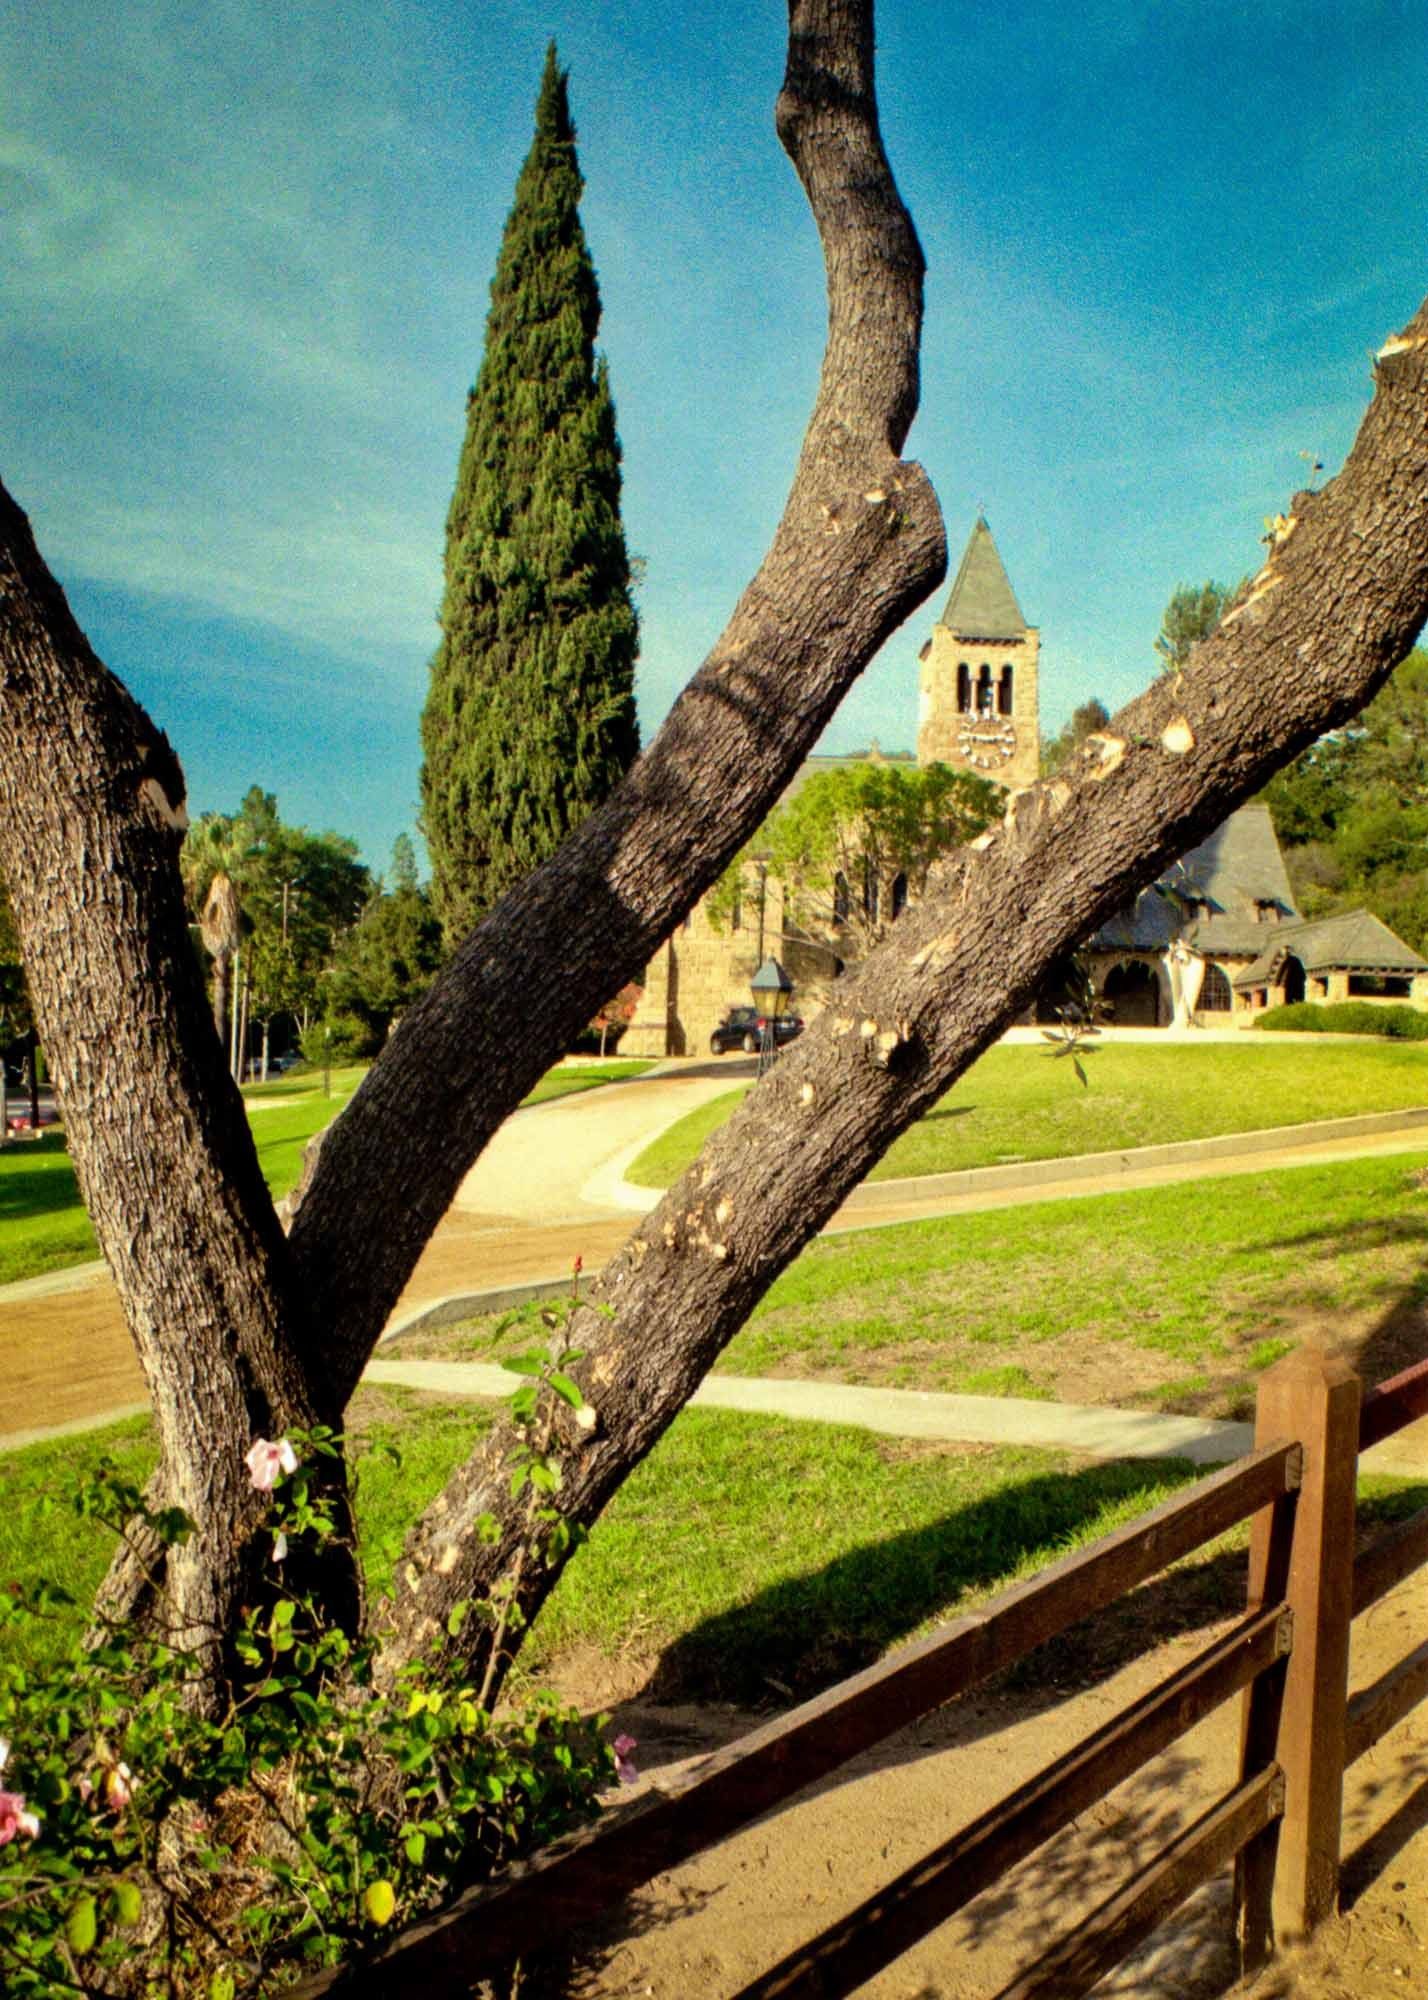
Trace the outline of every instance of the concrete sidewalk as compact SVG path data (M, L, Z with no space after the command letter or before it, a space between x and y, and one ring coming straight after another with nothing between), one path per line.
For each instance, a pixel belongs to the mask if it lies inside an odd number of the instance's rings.
M834 1383L709 1374L690 1401L697 1406L864 1428L890 1436L952 1442L1059 1449L1095 1458L1183 1458L1202 1465L1225 1463L1249 1451L1254 1437L1251 1424L1034 1400L898 1390ZM495 1364L381 1358L370 1362L363 1381L378 1386L400 1386L440 1395L498 1400L511 1396L517 1378ZM1419 1424L1376 1447L1360 1461L1366 1471L1409 1475L1428 1473L1428 1424Z

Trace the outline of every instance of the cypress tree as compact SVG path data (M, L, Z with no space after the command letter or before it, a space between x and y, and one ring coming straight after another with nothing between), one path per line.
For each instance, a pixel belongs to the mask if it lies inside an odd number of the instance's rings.
M537 101L534 139L517 184L492 286L483 360L468 402L466 431L448 520L440 639L423 716L422 818L432 865L432 895L449 941L453 941L553 849L610 791L639 749L632 679L639 640L620 512L620 450L605 361L593 351L601 302L577 207L582 188L564 73L550 44Z

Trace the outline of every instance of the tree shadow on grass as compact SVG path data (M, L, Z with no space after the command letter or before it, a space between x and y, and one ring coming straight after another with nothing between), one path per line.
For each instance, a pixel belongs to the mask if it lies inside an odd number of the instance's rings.
M40 1162L66 1152L64 1145L55 1135L46 1134L40 1140L28 1142L37 1156L34 1165L19 1166L9 1162L0 1186L0 1218L14 1222L34 1220L50 1215L80 1209L80 1197L72 1168L59 1161L47 1165Z
M945 1104L928 1112L924 1113L919 1121L919 1125L929 1125L969 1115L981 1108L974 1104L962 1104L951 1106Z
M1050 1563L1091 1526L1109 1503L1140 1499L1147 1509L1197 1473L1187 1461L1141 1461L1103 1463L1071 1474L1045 1474L1012 1482L936 1521L849 1551L705 1620L675 1640L660 1657L648 1694L661 1699L714 1699L753 1705L804 1697L864 1667L934 1618L955 1616L1024 1566Z

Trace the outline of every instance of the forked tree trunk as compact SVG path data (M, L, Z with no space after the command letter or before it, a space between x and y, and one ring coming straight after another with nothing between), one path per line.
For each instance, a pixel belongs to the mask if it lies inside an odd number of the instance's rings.
M188 945L175 865L182 783L167 744L87 648L12 503L0 500L0 850L82 1184L146 1370L163 1440L165 1492L197 1516L201 1532L175 1566L185 1616L222 1625L242 1593L255 1508L240 1467L250 1436L339 1414L418 1255L489 1135L609 995L637 974L766 813L867 658L941 579L946 557L936 502L921 471L897 458L916 404L922 258L882 153L873 100L871 0L791 0L789 63L777 119L824 239L830 328L818 397L783 522L723 636L619 791L480 926L401 1028L310 1162L283 1241ZM780 1062L608 1269L598 1293L615 1315L581 1324L581 1380L599 1415L594 1434L570 1436L564 1507L588 1521L657 1439L756 1300L881 1152L1031 999L1046 970L1301 747L1357 710L1391 672L1428 614L1428 407L1424 313L1378 356L1376 397L1345 472L1319 496L1303 496L1250 596L1180 678L1166 678L1082 749L1074 771L1013 798L1004 828L949 864L840 994L840 1004ZM458 1473L415 1531L399 1573L392 1664L443 1634L449 1606L488 1587L519 1540L498 1434ZM530 1001L529 966L562 968ZM504 1525L493 1548L475 1530L487 1510Z

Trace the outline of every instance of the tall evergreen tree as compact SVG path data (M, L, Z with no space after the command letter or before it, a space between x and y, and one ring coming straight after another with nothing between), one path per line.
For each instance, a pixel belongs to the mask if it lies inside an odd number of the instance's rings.
M632 682L638 633L620 513L620 451L605 362L594 356L600 297L577 208L582 189L566 83L551 43L539 92L533 143L519 177L494 279L481 370L468 402L467 428L448 520L441 630L423 721L422 823L433 867L432 894L449 941L456 939L606 796L639 749Z

